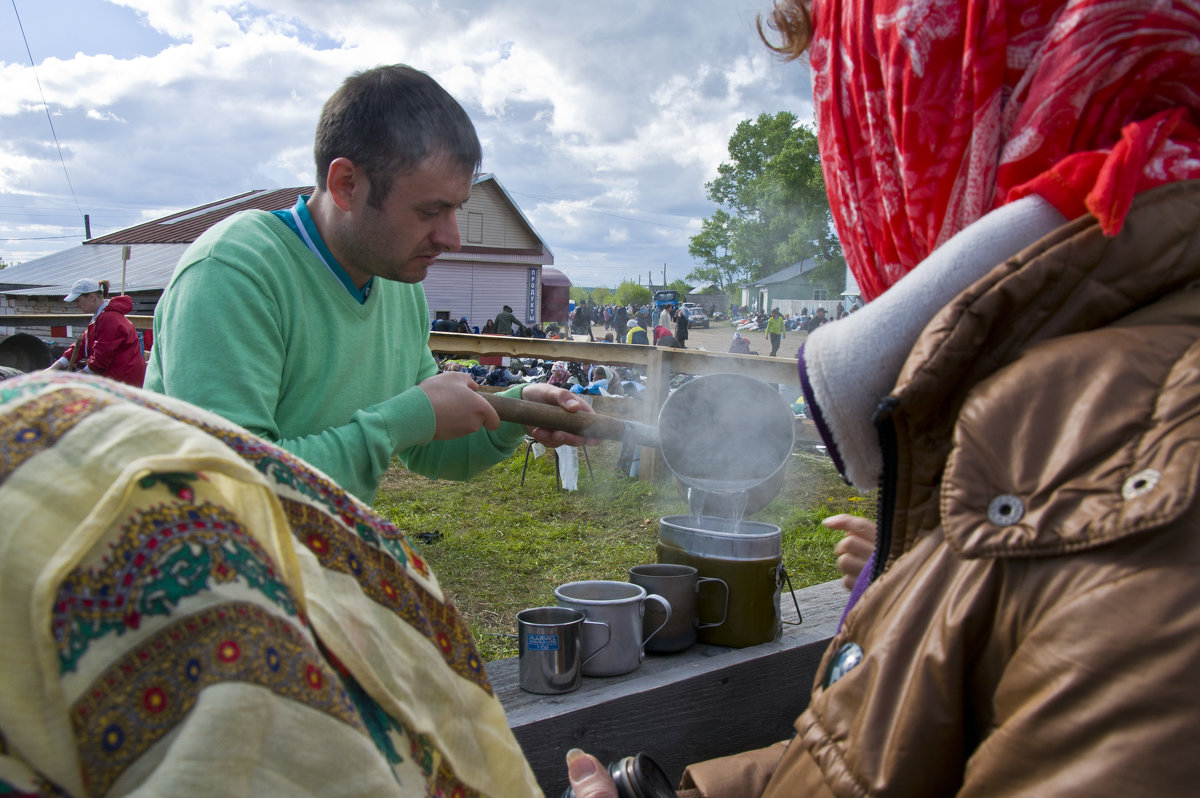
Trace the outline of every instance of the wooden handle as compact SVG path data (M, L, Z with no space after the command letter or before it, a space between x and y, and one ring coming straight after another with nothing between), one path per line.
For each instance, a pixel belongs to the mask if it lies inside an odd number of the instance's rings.
M596 413L570 412L556 406L488 393L480 392L481 396L490 403L502 420L548 429L568 432L587 437L611 440L622 440L626 434L626 422L618 418Z

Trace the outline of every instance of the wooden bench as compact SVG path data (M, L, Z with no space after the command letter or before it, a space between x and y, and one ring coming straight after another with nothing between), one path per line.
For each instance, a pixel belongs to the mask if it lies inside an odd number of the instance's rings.
M794 592L804 619L796 626L796 609L788 592L782 596L783 636L775 642L738 650L701 644L675 655L649 655L634 673L608 678L584 678L580 690L561 696L539 696L520 690L517 658L488 663L488 673L495 691L504 706L510 724L547 796L557 798L567 786L564 753L574 746L596 755L603 763L642 750L657 760L675 783L689 763L773 744L791 737L793 721L807 705L819 660L836 629L849 594L838 580Z

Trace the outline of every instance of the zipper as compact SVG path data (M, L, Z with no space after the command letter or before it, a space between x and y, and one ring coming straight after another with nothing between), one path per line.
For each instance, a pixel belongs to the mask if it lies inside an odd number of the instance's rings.
M881 402L873 419L879 438L882 466L878 493L876 517L877 535L871 578L872 583L881 576L891 548L895 507L898 464L898 443L894 418L894 413L900 402L895 396L887 396Z

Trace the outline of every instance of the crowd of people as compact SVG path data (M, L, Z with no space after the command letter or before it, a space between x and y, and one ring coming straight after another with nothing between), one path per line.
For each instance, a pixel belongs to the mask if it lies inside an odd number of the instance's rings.
M689 766L680 787L690 796L1191 794L1200 766L1187 752L1200 731L1200 587L1191 570L1200 555L1197 453L1200 430L1200 11L1183 0L1021 0L924 5L894 0L777 0L766 24L789 59L809 53L822 170L847 261L869 303L831 324L814 310L796 361L805 404L846 481L880 493L878 524L845 515L825 522L845 534L837 563L852 587L838 631L826 650L793 737L777 746ZM429 316L420 282L440 254L460 248L456 218L482 162L479 140L463 108L425 73L394 65L351 75L322 108L316 136L316 190L285 211L239 213L206 232L183 256L157 310L144 390L118 378L125 302L89 280L66 296L93 317L84 336L53 369L0 382L0 583L4 589L0 667L0 791L22 794L540 794L539 786L505 718L465 624L403 532L370 509L391 458L429 477L464 479L508 457L527 435L548 446L583 444L578 436L499 421L470 373L440 368L428 350ZM547 378L513 384L505 393L577 412L593 412L580 392L628 387L619 374L552 363ZM595 757L572 749L565 762L575 798L617 798L617 786ZM616 338L681 336L649 308L612 308L601 321ZM757 329L775 350L788 322L770 313ZM494 332L517 334L509 309L492 321Z

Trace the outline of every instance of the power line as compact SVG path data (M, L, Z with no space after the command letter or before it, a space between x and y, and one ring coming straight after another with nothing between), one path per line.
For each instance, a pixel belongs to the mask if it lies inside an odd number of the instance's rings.
M57 135L53 125L52 118L38 77L35 63L24 31L15 0L11 0L18 25L27 53L47 118L49 125L64 172L65 177L81 221L85 217L77 199L68 172Z

